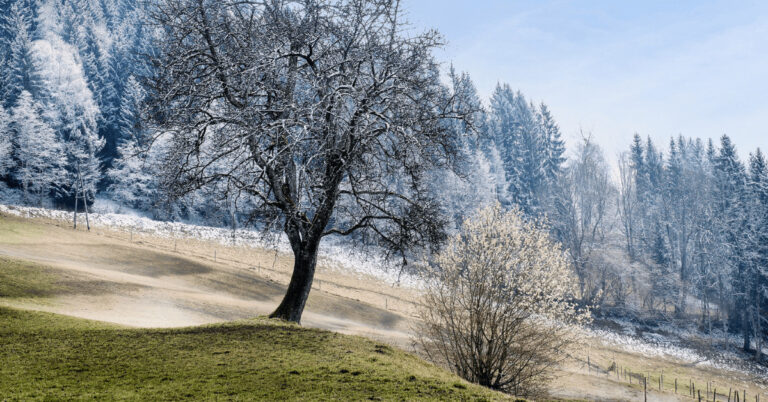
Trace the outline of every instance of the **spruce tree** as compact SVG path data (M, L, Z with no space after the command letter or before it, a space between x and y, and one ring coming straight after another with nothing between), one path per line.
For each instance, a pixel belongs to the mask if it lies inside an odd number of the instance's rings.
M11 117L0 104L0 181L2 181L9 172L13 164L12 151L12 144Z
M40 118L40 107L34 100L29 92L23 90L18 99L17 105L13 109L13 114L15 137L15 159L19 162L14 172L15 180L20 183L23 190L25 202L31 202L30 193L37 195L37 204L42 205L44 201L53 191L61 189L61 185L66 175L65 167L66 163L66 155L62 146L53 129Z
M539 107L539 123L543 132L546 159L544 166L545 174L546 178L550 184L555 183L557 179L562 172L564 164L566 160L565 153L565 143L562 137L558 126L551 114L548 107L542 102Z
M33 83L33 76L34 68L32 56L32 19L31 10L24 1L14 2L10 7L9 14L3 19L4 30L12 36L7 47L7 61L1 74L4 85L2 87L4 104L7 108L15 105L22 91L34 92Z

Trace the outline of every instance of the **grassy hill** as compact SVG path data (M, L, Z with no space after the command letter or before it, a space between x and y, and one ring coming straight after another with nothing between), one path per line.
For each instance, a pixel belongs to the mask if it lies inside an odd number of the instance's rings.
M153 400L203 399L270 400L400 400L424 399L445 400L499 400L506 396L471 384L412 355L365 338L306 328L262 318L180 329L135 329L48 313L0 307L0 395L9 400L118 399ZM51 270L35 264L2 257L0 261L0 301L43 296L65 290L66 284Z

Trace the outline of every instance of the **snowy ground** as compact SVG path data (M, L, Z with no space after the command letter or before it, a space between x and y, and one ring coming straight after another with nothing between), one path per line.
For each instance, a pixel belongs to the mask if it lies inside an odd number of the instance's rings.
M91 226L141 233L166 238L193 239L216 242L223 245L270 249L285 253L292 253L285 235L267 236L262 232L245 229L236 230L178 222L166 222L153 220L133 211L126 213L97 212L89 214ZM401 271L399 268L370 252L357 251L345 245L341 239L328 237L322 241L319 263L330 268L343 269L348 272L353 272L362 276L371 276L391 285L396 284L403 287L416 289L421 288L422 282L418 277ZM42 208L0 204L0 212L23 217L42 218L71 222L73 217L71 212ZM109 211L111 204L96 201L95 211ZM78 214L80 224L85 224L85 214Z
M727 352L723 350L723 339L722 334L714 334L712 350L697 350L685 345L696 339L708 339L707 336L691 328L684 328L667 324L651 328L625 320L614 318L610 320L621 327L622 331L610 330L603 328L589 328L586 335L598 338L607 344L628 352L639 354L648 357L670 358L683 363L703 367L754 374L764 378L768 379L768 368L745 359L745 355L737 351L740 337L729 336L730 348Z

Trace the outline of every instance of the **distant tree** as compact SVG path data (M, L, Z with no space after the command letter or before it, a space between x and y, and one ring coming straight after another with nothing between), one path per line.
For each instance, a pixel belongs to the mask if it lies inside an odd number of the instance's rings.
M508 187L507 191L511 202L520 207L526 215L537 216L543 212L542 204L546 195L548 152L544 129L541 125L541 119L537 119L535 107L527 102L524 96L518 91L514 92L508 84L498 85L492 96L488 119L488 128L502 160Z
M542 102L539 107L538 112L539 125L541 126L543 136L544 146L546 150L546 159L544 165L544 170L546 178L549 183L555 183L558 179L563 170L566 161L565 152L565 143L561 136L560 129L551 114L548 107Z
M360 231L378 240L378 244L404 257L408 249L443 241L446 219L438 201L429 190L426 173L453 163L460 142L445 120L466 118L473 113L441 83L439 69L430 52L442 42L437 32L403 35L402 12L397 1L269 1L265 2L162 0L152 10L152 18L167 34L159 43L151 94L156 122L173 135L165 177L171 193L182 196L211 183L222 183L221 190L248 194L254 202L249 215L262 217L266 226L279 226L287 236L295 257L293 273L285 297L271 317L299 322L311 288L320 242L327 235L347 235Z
M2 25L6 34L11 35L6 50L8 59L4 63L2 73L2 96L5 102L5 106L9 108L16 104L19 97L23 91L34 91L34 69L32 57L32 6L25 1L16 1L11 4L7 15L3 16Z
M653 262L650 273L651 287L651 301L650 306L653 310L656 301L661 300L662 309L666 312L666 307L669 300L675 297L674 287L674 278L671 272L670 267L669 249L666 243L664 235L659 231L657 231L651 253L651 261Z
M39 106L34 100L29 92L23 90L19 97L17 106L13 108L13 114L15 137L15 158L19 164L15 169L15 178L22 186L25 201L29 202L29 192L37 196L38 204L42 205L44 198L48 196L51 191L60 189L62 183L65 179L66 154L54 131L40 118Z
M768 321L768 167L762 151L758 148L754 153L750 154L748 185L747 193L748 201L746 205L748 217L747 222L747 247L749 259L745 274L747 281L746 300L748 319L755 338L755 358L758 362L762 360L762 348Z
M599 304L613 283L620 280L610 265L606 264L601 255L604 251L605 239L611 225L612 210L616 195L608 167L601 150L589 137L585 136L579 146L575 156L566 167L565 176L558 190L558 203L554 214L551 218L552 229L557 239L562 242L567 251L579 280L580 297L588 304Z
M13 138L11 128L11 117L0 104L0 179L4 178L9 173L10 169L13 165L12 149L12 142Z
M432 279L428 281L420 314L422 324L417 333L417 341L434 361L446 364L456 373L469 381L520 396L539 396L551 377L552 369L567 356L568 347L576 340L575 328L589 320L589 313L578 309L572 301L578 290L566 257L557 242L550 238L546 229L524 217L517 208L505 212L498 204L485 208L464 222L461 232L451 238L447 247L436 257L431 269Z
M747 314L746 297L746 281L747 261L745 257L745 244L743 236L743 228L746 224L744 209L746 174L744 166L738 157L735 146L727 135L723 135L720 142L720 146L714 162L714 199L716 210L715 222L722 242L727 246L726 250L728 274L733 294L732 308L729 315L731 327L742 332L744 341L743 350L749 350L751 335Z
M38 74L38 81L45 86L45 91L39 94L39 101L44 107L46 114L46 122L58 133L67 156L67 167L68 177L65 183L61 183L61 188L73 197L76 211L80 200L84 202L83 206L87 208L87 202L94 199L97 186L102 177L101 162L98 155L104 144L104 139L98 135L98 122L100 118L100 110L89 87L83 68L77 57L75 48L64 42L57 34L49 33L45 39L36 41L33 47L33 58Z
M124 140L134 140L139 147L147 147L152 140L145 124L146 119L142 114L147 95L143 87L134 76L129 76L124 88L123 95L120 101L120 111L117 120L117 124L119 132L119 137Z
M152 153L144 147L138 145L136 139L132 137L125 140L118 146L118 157L114 160L113 165L108 171L107 175L111 183L107 190L114 200L129 207L144 211L151 211L155 206L155 202L158 195L158 175L157 165L163 161L157 156L155 147Z
M635 246L636 242L638 219L638 196L637 192L636 175L633 169L629 154L625 152L620 155L618 163L619 173L619 192L618 209L622 232L626 243L625 250L631 261L635 260L637 256Z

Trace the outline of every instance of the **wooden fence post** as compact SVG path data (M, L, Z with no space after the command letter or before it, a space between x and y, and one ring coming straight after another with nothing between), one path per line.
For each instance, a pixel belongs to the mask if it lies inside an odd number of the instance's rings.
M644 377L643 385L644 391L644 402L647 402L647 378Z

